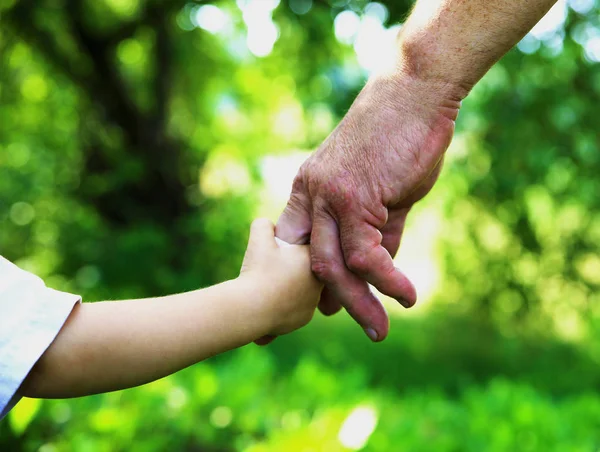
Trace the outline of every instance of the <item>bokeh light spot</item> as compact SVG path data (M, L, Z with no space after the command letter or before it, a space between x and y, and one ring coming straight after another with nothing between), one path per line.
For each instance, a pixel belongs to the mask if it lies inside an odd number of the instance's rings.
M117 50L117 55L120 61L124 64L133 66L139 64L143 59L144 55L144 51L142 46L140 42L134 39L128 39L119 43Z
M365 7L364 12L365 16L370 16L374 18L383 25L386 22L389 16L389 12L386 6L381 3L375 2L371 2Z
M11 206L9 215L12 222L19 226L23 226L27 225L32 222L35 217L35 211L32 205L28 203L24 202L17 202Z
M354 11L343 11L338 14L334 20L334 28L336 37L341 43L350 44L353 42L354 38L358 31L360 24L360 18Z
M139 10L140 4L139 0L105 0L105 3L111 8L113 12L122 17L126 17L133 16Z
M264 57L270 54L279 36L279 31L272 19L272 12L279 4L279 0L238 0L237 4L243 13L243 18L247 28L246 44L251 53L258 57Z
M540 40L544 40L550 38L555 33L563 28L568 14L568 10L566 0L558 0L543 18L534 26L530 32L530 34Z
M369 438L377 426L378 419L377 412L373 408L365 406L359 406L352 411L345 420L339 432L338 437L341 444L349 449L358 450L364 447Z
M229 23L229 17L223 10L216 6L211 4L207 4L196 9L192 17L192 22L199 27L211 33L215 34L223 30Z
M218 198L228 194L239 195L248 191L251 184L251 177L245 164L232 156L222 152L214 152L208 159L201 172L200 177L200 190L206 196Z
M230 425L233 418L233 414L230 408L225 406L220 406L215 408L212 412L210 416L210 421L213 426L217 428L224 428Z
M298 15L302 15L308 13L312 7L313 5L313 1L311 0L290 0L289 3L290 8L294 13Z
M34 102L38 102L43 100L47 97L48 91L48 87L46 82L41 76L37 75L28 75L23 82L21 88L21 94L28 100Z
M590 12L595 5L595 0L568 0L569 7L578 13L584 15Z
M95 287L99 282L101 277L99 269L95 266L91 265L87 265L79 269L77 273L75 278L78 285L79 286L85 289L89 289Z

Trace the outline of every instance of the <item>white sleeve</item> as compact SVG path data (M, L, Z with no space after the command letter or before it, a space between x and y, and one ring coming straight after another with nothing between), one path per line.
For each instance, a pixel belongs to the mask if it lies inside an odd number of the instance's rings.
M4 417L20 398L17 390L35 364L55 338L70 314L75 304L82 300L79 296L60 292L47 288L42 280L36 276L24 271L0 256L0 420Z

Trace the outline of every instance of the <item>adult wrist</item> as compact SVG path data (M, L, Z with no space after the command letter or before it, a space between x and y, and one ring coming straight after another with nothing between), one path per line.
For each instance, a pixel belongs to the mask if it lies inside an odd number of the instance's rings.
M373 75L359 95L356 102L357 109L362 105L365 110L385 111L398 113L406 117L422 116L424 120L440 114L453 121L456 120L462 101L468 93L468 89L453 81L418 71L411 70L400 56L399 61L393 71Z
M418 86L422 86L424 91L437 93L438 97L460 102L466 97L478 79L473 68L461 62L456 62L450 49L445 49L443 43L437 42L431 35L431 31L424 29L415 31L407 24L407 29L403 29L399 34L397 39L398 45L397 58L394 72L391 76L397 79L408 79Z

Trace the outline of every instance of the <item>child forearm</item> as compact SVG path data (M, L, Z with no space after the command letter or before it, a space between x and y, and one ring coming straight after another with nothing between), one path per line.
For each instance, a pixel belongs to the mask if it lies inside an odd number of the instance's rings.
M308 323L314 313L322 286L311 273L308 246L294 246L278 247L275 241L273 224L265 219L253 222L249 242L239 278L202 290L160 298L83 304L77 306L53 342L34 367L20 388L20 395L43 398L68 398L134 387L163 377L216 354L247 344L263 336L286 334Z
M163 377L211 356L251 342L270 331L269 319L257 308L262 304L256 296L266 297L267 293L249 280L240 278L201 290L160 298L111 302L101 302L78 305L54 342L38 362L22 386L21 391L25 397L60 398L75 397L137 386Z

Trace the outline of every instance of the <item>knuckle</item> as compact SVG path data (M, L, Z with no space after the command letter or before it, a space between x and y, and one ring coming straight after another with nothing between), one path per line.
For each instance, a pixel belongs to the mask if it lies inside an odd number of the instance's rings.
M359 197L359 192L356 187L356 183L352 179L347 172L344 171L340 174L329 174L326 178L316 181L311 182L311 187L313 187L313 195L324 203L332 211L340 213L350 211Z
M289 209L301 211L305 211L306 209L305 205L306 197L303 192L293 191L292 192L288 201L287 208Z
M304 175L302 170L300 170L296 176L294 178L292 185L292 194L304 192L305 188Z
M358 274L363 274L368 272L369 268L369 264L367 258L365 254L359 251L353 251L349 253L349 254L346 260L346 264L351 271Z
M335 264L331 261L324 260L318 259L313 259L311 263L311 269L313 273L317 278L322 281L328 281L334 278L335 270Z
M380 203L368 203L364 205L363 210L365 217L366 221L377 229L380 229L384 227L388 220L388 210L384 204Z

